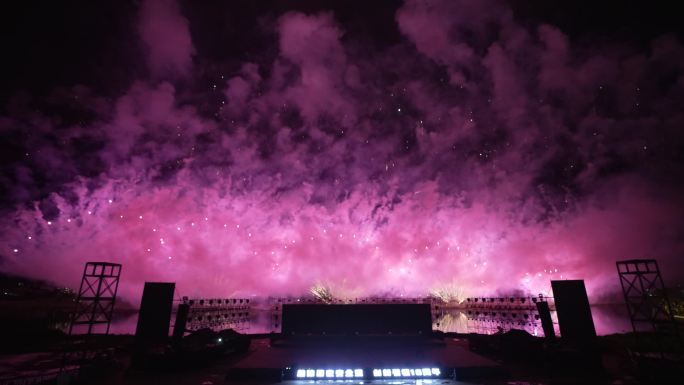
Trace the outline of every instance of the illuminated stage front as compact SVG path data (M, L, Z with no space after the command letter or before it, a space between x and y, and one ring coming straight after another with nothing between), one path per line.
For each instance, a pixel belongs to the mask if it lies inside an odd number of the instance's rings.
M294 380L299 379L362 379L366 380L403 379L473 378L483 374L491 375L497 373L499 366L496 362L469 351L466 340L454 338L446 338L440 333L431 332L431 310L429 304L368 304L334 305L319 304L315 305L283 305L283 333L272 336L270 340L254 340L252 352L233 366L228 373L228 379Z

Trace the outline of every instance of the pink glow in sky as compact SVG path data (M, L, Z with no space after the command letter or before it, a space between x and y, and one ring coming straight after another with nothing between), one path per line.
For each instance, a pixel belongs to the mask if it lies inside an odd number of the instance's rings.
M180 296L297 295L320 283L341 296L382 295L424 295L443 286L459 287L465 296L510 292L549 293L551 279L585 279L593 300L618 289L615 260L657 257L667 279L682 279L684 247L681 155L683 112L678 103L684 93L684 48L673 37L660 37L642 51L613 44L575 46L561 30L549 25L526 28L516 21L506 5L496 2L407 2L395 15L402 42L373 50L351 36L333 13L286 13L263 25L275 38L273 55L241 60L231 71L211 73L191 35L195 21L186 17L174 1L144 2L136 19L146 72L113 99L79 84L61 91L96 118L73 125L46 111L7 114L0 119L0 133L22 136L23 160L8 164L2 182L8 184L5 215L0 220L0 269L76 287L86 260L123 263L121 295L137 301L144 281L175 281ZM657 79L666 72L677 75L664 87Z

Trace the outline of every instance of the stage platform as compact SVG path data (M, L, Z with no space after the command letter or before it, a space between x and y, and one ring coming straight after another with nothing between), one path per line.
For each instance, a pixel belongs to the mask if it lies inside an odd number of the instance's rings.
M280 381L290 379L286 373L301 368L337 369L350 368L362 368L366 374L364 380L372 379L372 368L438 368L442 371L440 378L453 378L459 380L467 380L493 377L501 374L502 370L498 363L469 351L466 340L446 337L433 339L421 344L412 343L402 344L367 343L335 344L328 340L327 344L298 343L294 344L284 343L266 338L253 340L249 353L230 368L227 374L227 380Z

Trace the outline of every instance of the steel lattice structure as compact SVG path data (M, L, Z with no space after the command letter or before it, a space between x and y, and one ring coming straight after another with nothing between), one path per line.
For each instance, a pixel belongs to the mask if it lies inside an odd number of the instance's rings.
M108 334L111 322L118 289L119 279L121 271L121 265L119 264L104 262L87 262L85 266L81 283L76 302L76 309L72 316L69 334L73 333L75 325L87 325L87 334L94 334L96 325L105 327L105 334Z
M681 361L684 357L681 353L684 344L679 326L675 320L672 307L656 260L651 259L618 261L616 264L631 324L637 340L641 338L637 332L649 331L658 348L661 357L669 357Z
M647 260L629 260L616 262L618 272L631 323L634 331L639 331L641 325L648 324L653 331L660 331L661 325L674 323L671 305L656 260L649 259Z
M198 330L204 328L209 328L218 331L228 328L241 330L247 328L250 321L251 306L249 299L228 298L224 299L189 299L185 296L182 301L189 306L185 330L190 331Z
M540 317L535 303L542 301L553 300L553 298L530 296L532 297L470 297L464 302L469 331L480 334L491 334L512 329L517 329L526 330L531 333L536 335L537 330L540 326Z

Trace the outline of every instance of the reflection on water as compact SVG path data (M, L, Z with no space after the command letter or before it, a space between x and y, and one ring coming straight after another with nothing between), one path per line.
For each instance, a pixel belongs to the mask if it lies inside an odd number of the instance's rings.
M445 309L433 315L433 329L445 332L489 334L512 329L522 329L533 335L543 335L540 321L530 314L525 319L523 312L513 317L511 313L494 320L483 321L467 315L466 310L460 309ZM594 305L591 309L596 330L598 335L605 335L617 333L623 333L631 331L631 325L624 305L616 304L614 305ZM272 310L267 307L260 307L256 306L251 309L249 321L240 327L240 332L249 334L279 332L279 325L272 323ZM134 334L137 322L137 314L115 315L110 328L110 334ZM552 310L552 316L557 334L558 330L556 314Z
M532 314L532 312L515 312L501 313L496 317L475 317L471 314L467 314L467 311L452 309L443 313L433 321L433 329L445 332L485 334L493 334L514 329L524 330L531 334L536 336L542 334L541 324L539 320L535 318L536 314ZM552 318L556 315L552 313Z
M527 314L520 312L516 314L510 312L504 316L500 314L499 317L490 317L486 320L468 315L465 310L455 309L449 309L434 319L433 329L445 332L491 334L512 329L524 330L533 335L543 335L540 320L531 312ZM618 333L625 333L631 331L631 325L624 305L615 304L613 305L595 305L591 307L592 314L597 334L602 335ZM550 311L556 333L560 336L556 311Z

